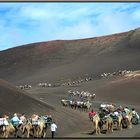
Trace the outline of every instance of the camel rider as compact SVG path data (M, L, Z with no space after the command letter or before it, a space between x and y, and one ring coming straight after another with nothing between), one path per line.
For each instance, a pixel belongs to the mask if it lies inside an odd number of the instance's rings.
M4 123L4 119L1 115L0 118L0 131L4 130L3 129Z
M13 118L11 120L14 127L18 126L20 121L16 113L15 113Z
M47 112L46 115L42 116L45 122L45 125L47 129L48 117L49 116Z
M50 115L49 114L47 119L48 123L49 127L50 126L52 122L52 116Z
M39 121L39 115L35 114L33 114L31 118L32 122L32 125L38 125L39 123L38 119Z
M95 116L96 114L96 113L92 108L91 112L89 112L90 117L91 116Z
M6 115L2 116L0 116L0 129L5 130L6 126L10 125L9 124L8 119L9 117Z
M119 109L119 111L122 112L124 111L124 109L120 104Z
M124 110L126 113L128 115L130 111L128 107L125 107Z
M92 109L90 113L89 111L89 114L88 114L91 121L93 116L94 117L97 113Z
M100 107L104 109L105 107L106 109L107 105L103 103L103 104L100 105Z
M113 111L115 112L110 113L111 118L112 116L113 121L117 119L119 114L118 111Z
M0 118L0 126L4 125L4 119L1 115Z
M17 134L19 123L20 122L19 118L15 112L13 119L12 117L11 121L15 129L15 133L14 136L17 136Z
M136 111L135 108L132 108L132 113L135 117L136 116L137 119L140 120L140 117Z
M115 111L114 114L117 118L119 114L118 111Z
M26 122L26 118L24 112L20 117L20 122L18 123L22 124L25 124Z

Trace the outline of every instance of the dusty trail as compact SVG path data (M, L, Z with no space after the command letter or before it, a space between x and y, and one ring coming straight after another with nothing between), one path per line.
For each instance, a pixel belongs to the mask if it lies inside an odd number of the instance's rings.
M93 131L92 124L89 119L88 117L88 113L86 112L81 112L78 110L74 110L70 108L64 107L61 105L60 100L63 98L67 98L67 89L68 91L69 87L47 88L38 88L36 87L28 91L28 93L33 97L43 102L55 107L57 111L54 114L55 119L59 127L57 134L57 137L102 137L140 137L140 131L139 133L140 125L133 126L133 128L131 129L124 129L121 131L115 131L111 134L102 134L98 136L94 135L96 134L90 135L89 133ZM140 112L140 107L139 105L127 104L127 102L125 100L123 103L116 100L116 102L112 102L117 104L115 105L120 105L120 104L124 106L135 107L138 112ZM104 100L102 101L103 98L99 98L91 103L93 103L93 108L97 111L99 107L102 102L106 102ZM91 82L87 83L87 85L88 89L92 84L97 82L98 86L100 82L100 85L97 89L105 86L102 86L102 83L106 81L104 80L98 80ZM86 84L84 85L81 86L83 87L78 87L76 88L80 89L84 89L82 88L86 87ZM95 84L92 88L93 90L96 85ZM109 82L111 81L107 79L106 83L108 80ZM76 87L74 87L72 88L75 89ZM106 101L107 103L108 102L110 101Z
M60 100L63 98L67 98L67 91L70 89L83 91L88 91L92 93L96 93L97 97L95 101L93 101L93 108L97 110L101 102L111 102L127 106L135 107L140 114L140 77L130 78L119 77L104 79L99 79L100 75L105 72L106 73L110 72L112 73L121 70L140 70L140 28L137 29L128 32L99 37L75 40L60 40L45 42L34 43L21 46L2 51L0 51L0 76L3 80L0 79L0 113L7 113L10 115L16 112L26 112L29 117L32 113L37 112L42 115L47 112L51 113L58 125L57 137L65 137L63 136L72 137L140 137L140 125L134 126L132 129L117 131L111 134L103 134L99 136L92 135L86 134L92 131L92 123L89 121L87 113L62 107ZM66 86L62 87L44 88L38 88L37 84L41 82L58 83L62 83L79 79L80 78L84 79L87 75L95 80L83 83L79 86L71 87ZM31 84L32 88L26 91L20 90L15 87L17 85L24 85L26 84ZM50 137L50 132L48 129L48 137ZM4 80L9 82L2 81Z

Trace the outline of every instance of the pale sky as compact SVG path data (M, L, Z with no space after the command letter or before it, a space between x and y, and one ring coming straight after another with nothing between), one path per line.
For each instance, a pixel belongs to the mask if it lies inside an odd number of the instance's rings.
M13 47L25 44L44 41L56 40L60 39L63 40L87 38L105 35L128 31L140 27L140 2L130 2L126 3L118 2L104 2L106 3L100 2L58 2L37 2L23 3L0 3L0 34L1 32L0 41L0 50L2 50Z

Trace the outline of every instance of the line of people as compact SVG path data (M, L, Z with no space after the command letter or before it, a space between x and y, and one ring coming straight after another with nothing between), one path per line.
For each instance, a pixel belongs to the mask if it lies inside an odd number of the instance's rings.
M66 107L71 107L73 109L77 110L77 109L81 111L89 111L90 107L91 109L92 103L88 101L83 102L85 101L68 100L64 99L62 99L61 102L62 105Z
M98 112L93 110L90 110L92 111L88 113L88 115L91 121L94 122L96 121L96 125L97 124L95 128L99 130L99 129L101 130L102 129L104 124L108 124L105 126L109 126L111 127L106 129L108 130L108 129L112 132L113 132L113 128L115 124L117 125L117 129L128 128L132 128L132 124L136 124L135 125L140 123L140 117L138 113L135 109L136 108L129 109L131 108L125 107L121 107L123 106L116 107L115 105L111 104L101 104L99 108ZM98 132L96 129L96 133ZM97 123L98 121L98 125Z
M22 115L18 116L17 113L14 113L13 117L10 120L9 116L6 115L0 116L0 131L1 137L9 137L11 134L11 132L14 137L17 137L17 133L19 129L22 133L22 137L24 137L25 136L25 132L26 130L26 137L30 137L31 134L34 138L36 134L36 137L46 137L46 131L49 126L51 128L52 136L53 139L54 135L54 134L56 130L57 126L53 121L52 116L47 114L43 116L40 116L36 114L33 114L30 118L26 118L25 114L23 113Z

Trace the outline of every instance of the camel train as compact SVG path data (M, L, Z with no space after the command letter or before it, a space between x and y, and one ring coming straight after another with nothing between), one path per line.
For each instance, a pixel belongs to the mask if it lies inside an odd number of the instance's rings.
M68 90L68 96L67 98L69 99L63 99L61 100L61 104L65 107L69 107L76 110L77 109L81 111L89 111L92 106L92 103L90 101L96 98L96 95L91 93L87 91L81 91L81 92L77 90Z
M115 76L124 76L133 72L129 70L119 70L119 71L111 73L112 72L106 73L101 74L102 79L103 78L107 78Z
M35 114L32 115L31 118L27 119L23 113L20 117L20 119L16 113L15 113L13 118L11 119L6 115L0 117L0 137L2 138L17 137L15 138L19 137L19 133L20 133L20 137L25 138L23 137L28 138L32 137L35 138L44 138L46 137L46 133L48 128L51 124L52 123L52 119L51 115L40 116Z
M96 98L96 94L95 93L91 93L88 91L84 91L72 90L68 90L68 97L75 98L82 100L86 99L89 100L94 100Z
M69 107L73 109L77 110L77 109L81 111L89 111L92 105L93 104L88 101L85 102L81 101L75 101L62 99L61 102L62 105L66 107Z
M116 108L115 106L111 104L112 105L106 104L108 105L102 104L101 105L98 112L93 111L93 110L88 114L91 121L93 125L95 134L97 135L101 134L101 130L103 132L105 129L106 131L107 132L112 133L114 129L121 130L123 129L121 128L132 128L132 124L138 124L140 122L140 118L138 114L135 110L134 107L132 110L127 107L123 108L125 107L120 106Z
M26 85L22 85L16 86L18 89L22 89L23 90L32 88L32 86L27 84Z

